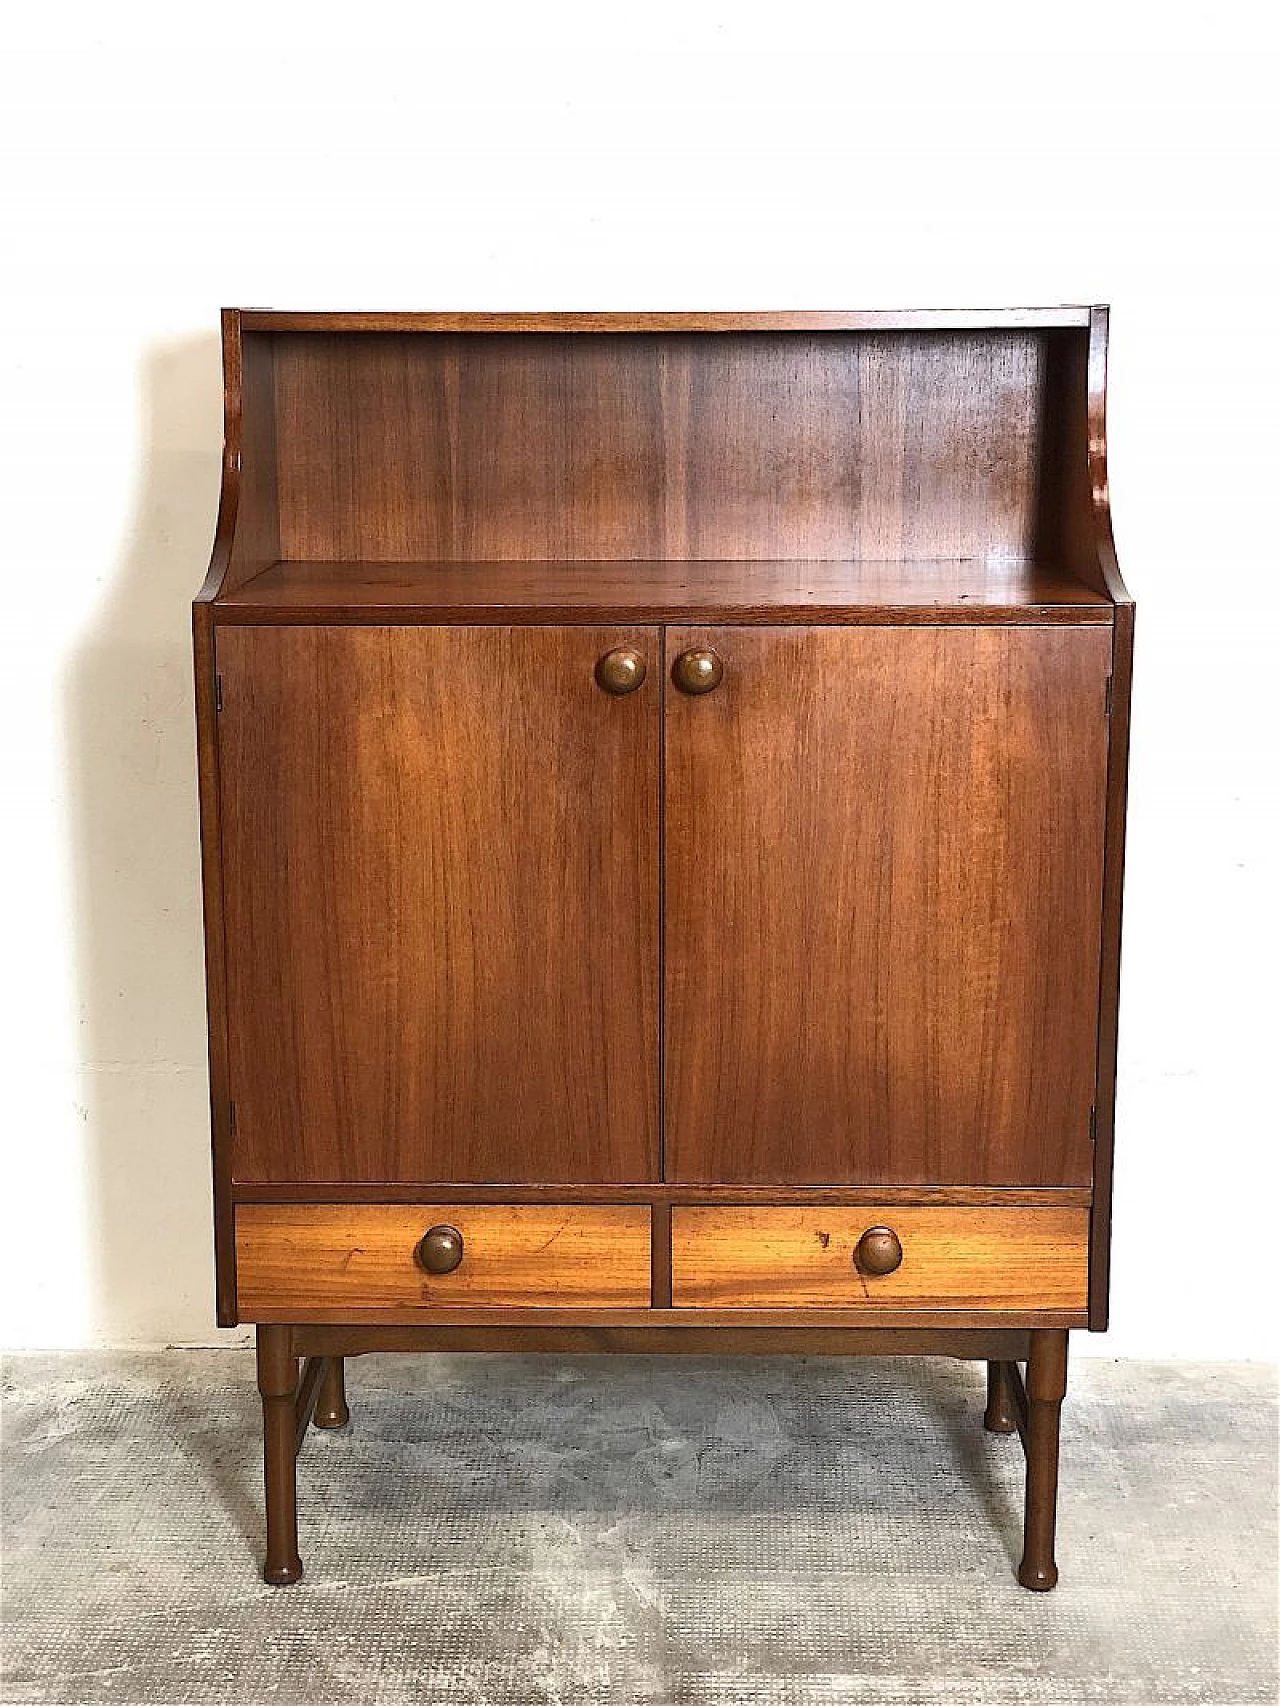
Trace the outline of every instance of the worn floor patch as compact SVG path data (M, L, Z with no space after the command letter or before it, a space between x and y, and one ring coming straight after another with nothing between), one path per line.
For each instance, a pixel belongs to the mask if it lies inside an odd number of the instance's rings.
M353 1428L309 1437L299 1468L303 1582L285 1590L262 1585L259 1414L249 1354L217 1352L16 1356L7 1361L4 1438L4 1706L248 1706L343 1701L355 1706L904 1706L1270 1706L1276 1699L1276 1422L1274 1374L1266 1368L1075 1361L1064 1419L1058 1591L1035 1597L1016 1586L1022 1479L1018 1442L984 1434L982 1367L942 1361L449 1356L363 1358L348 1365Z

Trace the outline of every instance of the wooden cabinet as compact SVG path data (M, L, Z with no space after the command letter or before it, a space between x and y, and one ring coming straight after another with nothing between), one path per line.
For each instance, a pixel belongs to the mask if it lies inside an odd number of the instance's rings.
M947 1353L988 1362L988 1427L1022 1432L1029 1462L1024 1586L1052 1587L1057 1433L1069 1328L1106 1326L1116 1002L1132 606L1116 568L1105 498L1105 310L1061 309L984 314L542 316L228 314L224 318L228 454L214 559L195 611L220 1323L257 1322L267 1464L267 1579L295 1580L294 1435L346 1419L342 1359L373 1348Z

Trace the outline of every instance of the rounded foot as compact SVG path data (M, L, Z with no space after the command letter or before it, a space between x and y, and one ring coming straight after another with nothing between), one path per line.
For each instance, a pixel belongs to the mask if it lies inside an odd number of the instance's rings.
M314 1425L318 1428L327 1430L345 1427L350 1421L349 1409L346 1404L321 1407L318 1403L313 1417Z
M1017 1431L1017 1423L1013 1418L1005 1414L988 1410L984 1417L984 1426L986 1431L1003 1435L1010 1435Z
M1018 1571L1018 1582L1026 1589L1036 1592L1046 1592L1052 1590L1058 1583L1058 1570L1055 1562L1042 1566L1035 1566L1023 1560Z
M264 1581L271 1585L289 1585L299 1580L304 1572L300 1559L296 1557L281 1564L276 1564L269 1561L265 1564L262 1572Z

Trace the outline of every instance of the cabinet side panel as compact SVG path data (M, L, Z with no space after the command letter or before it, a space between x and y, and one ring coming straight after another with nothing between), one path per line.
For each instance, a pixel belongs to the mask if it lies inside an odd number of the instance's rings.
M277 483L277 448L274 353L274 338L260 334L243 334L238 345L241 375L238 470L239 500L230 558L220 590L231 593L275 562L281 555Z
M1117 606L1114 636L1112 711L1109 748L1097 1074L1097 1104L1094 1196L1091 1227L1089 1325L1092 1331L1105 1331L1109 1318L1109 1292L1122 910L1124 870L1129 738L1135 612L1132 602Z
M594 629L240 628L220 632L223 833L228 961L230 1085L238 1116L233 1160L236 1182L621 1182L657 1177L657 952L658 668L640 690L614 699L594 683L599 655L629 641L656 659L656 634Z
M231 1327L237 1323L231 1172L227 1046L226 970L221 843L215 632L209 603L197 600L193 610L193 648L196 715L210 1111L214 1197L214 1239L216 1315L218 1326Z
M1036 560L1061 564L1094 591L1107 595L1106 580L1099 563L1089 466L1089 341L1087 332L1077 329L1054 332L1047 340L1044 378L1045 420L1035 548Z
M669 694L666 740L666 1049L668 1177L675 1183L856 1183L1087 1186L1093 1176L1090 1119L1095 1073L1110 635L1106 629L696 630L668 631L669 653L711 645L725 664L722 686L700 699Z

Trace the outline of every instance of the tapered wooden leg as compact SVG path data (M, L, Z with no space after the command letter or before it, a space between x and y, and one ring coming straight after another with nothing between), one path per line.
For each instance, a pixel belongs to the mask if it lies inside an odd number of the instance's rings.
M346 1425L350 1419L345 1393L344 1358L334 1356L325 1358L313 1419L315 1427L326 1429L340 1428Z
M267 1551L262 1575L269 1584L284 1585L297 1581L303 1573L298 1551L296 1509L296 1456L298 1360L293 1352L291 1328L281 1325L259 1325L257 1329L257 1377L263 1408Z
M1054 1555L1058 1477L1060 1408L1066 1390L1068 1333L1060 1330L1032 1330L1027 1368L1026 1491L1023 1557L1018 1572L1019 1583L1032 1591L1048 1591L1055 1586L1059 1577Z
M1012 1368L1008 1362L988 1361L987 1366L987 1402L984 1417L984 1427L989 1431L1002 1434L1012 1434L1017 1430L1018 1422L1011 1378Z

